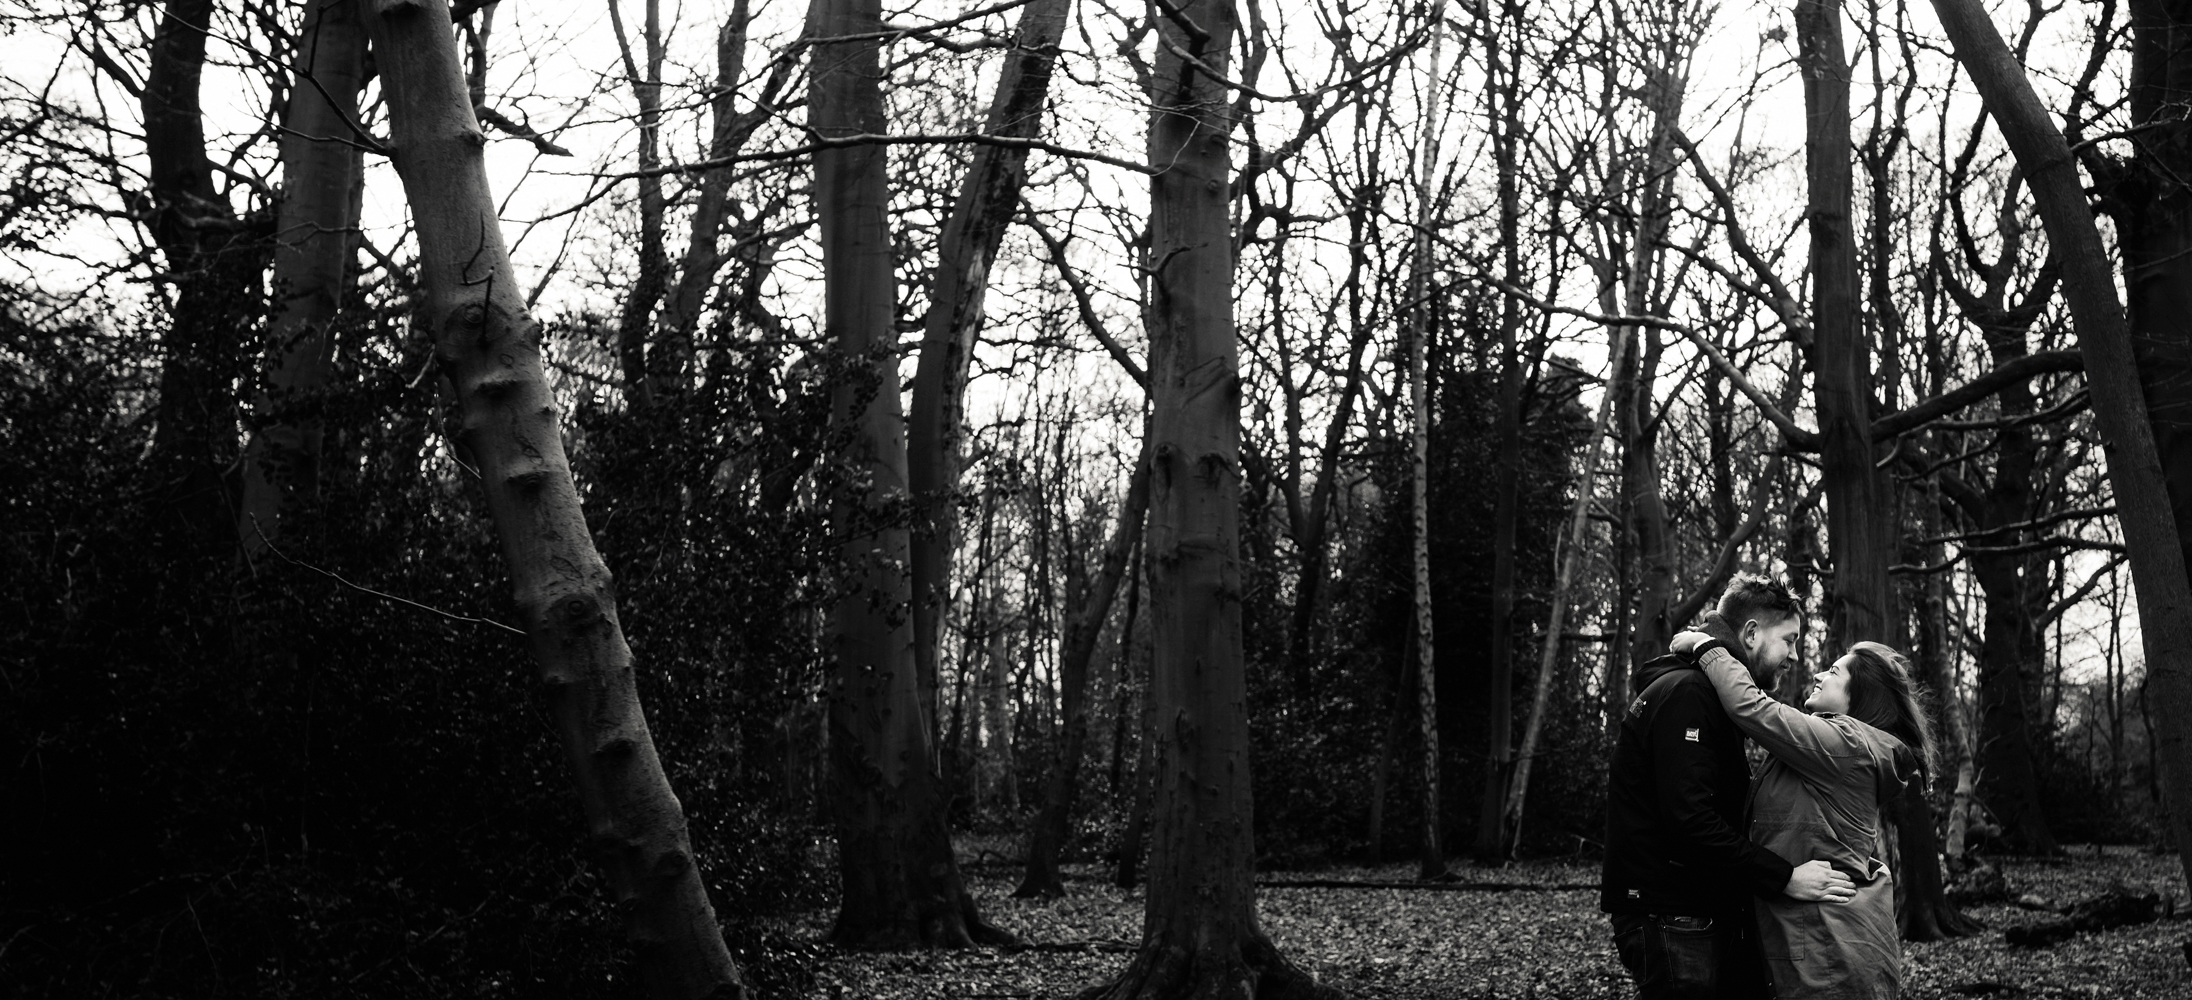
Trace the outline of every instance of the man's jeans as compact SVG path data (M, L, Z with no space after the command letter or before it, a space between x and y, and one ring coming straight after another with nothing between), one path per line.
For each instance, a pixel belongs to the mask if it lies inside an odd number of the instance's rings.
M1754 1000L1769 994L1746 915L1714 918L1676 915L1612 914L1611 918L1619 958L1637 984L1640 1000Z

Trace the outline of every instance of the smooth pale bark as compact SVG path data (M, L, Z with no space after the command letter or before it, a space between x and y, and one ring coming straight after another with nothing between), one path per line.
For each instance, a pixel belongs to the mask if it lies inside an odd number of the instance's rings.
M933 715L941 644L941 622L949 597L952 555L956 544L963 397L973 350L982 324L989 274L1026 180L1027 149L982 145L972 147L971 163L940 239L914 384L908 434L910 487L921 521L912 542L915 650L923 707ZM985 126L986 134L1036 139L1071 0L1032 0L1023 10L1004 59Z
M886 147L868 144L816 152L814 192L823 258L826 337L852 374L833 391L832 418L843 480L832 499L832 521L852 584L829 614L831 799L839 836L840 910L830 938L840 945L865 948L956 947L1011 939L982 921L958 871L947 829L947 799L935 772L929 723L918 697L911 626L907 620L909 531L891 511L907 498L904 424L897 385L894 250L887 227ZM811 61L809 124L822 137L885 131L879 59L881 25L879 0L815 0L807 28L814 37L865 36L863 40L816 45Z
M1441 788L1434 617L1430 579L1428 524L1428 456L1431 415L1428 390L1427 343L1429 337L1431 228L1433 224L1433 175L1438 159L1437 109L1443 92L1438 67L1444 32L1441 24L1432 26L1427 124L1416 181L1417 210L1406 305L1409 316L1408 370L1411 423L1411 485L1410 498L1413 619L1422 795L1422 826L1419 841L1419 876L1429 880L1447 872L1440 836Z
M1023 880L1012 895L1019 897L1061 897L1065 892L1058 865L1063 848L1070 837L1070 817L1078 785L1079 766L1088 726L1086 699L1090 670L1102 630L1127 569L1129 557L1140 540L1149 495L1147 455L1138 458L1115 528L1093 580L1074 584L1082 591L1066 623L1059 662L1064 729L1031 836L1028 861Z
M1953 776L1953 789L1942 850L1951 873L1960 873L1964 869L1970 804L1975 791L1975 767L1967 722L1956 680L1956 665L1960 645L1950 638L1951 609L1946 595L1947 584L1943 574L1928 574L1923 584L1919 621L1919 649L1928 668L1927 682L1931 688L1937 717L1936 728L1943 779ZM1944 557L1943 547L1937 544L1923 554L1927 563L1939 563Z
M378 0L366 18L389 112L394 165L403 181L417 231L418 269L440 365L461 400L459 439L473 457L514 585L517 612L536 663L544 699L575 776L592 847L605 869L623 926L652 996L667 998L744 997L745 987L722 937L688 842L683 811L666 780L638 700L631 654L619 625L611 575L592 544L563 447L562 430L542 365L540 325L528 315L510 263L484 166L485 137L475 120L444 0Z
M1150 204L1150 377L1152 414L1149 431L1150 499L1147 534L1154 655L1152 692L1155 720L1154 830L1141 949L1116 981L1087 991L1090 998L1277 998L1331 995L1279 954L1257 924L1240 558L1241 474L1240 434L1241 378L1233 307L1234 254L1229 232L1230 119L1223 85L1195 65L1225 73L1237 28L1237 13L1226 0L1191 0L1154 19L1159 42L1152 77L1149 162L1167 166L1153 177Z
M358 94L363 85L367 37L358 2L309 5L300 33L304 55L298 78L290 87L280 148L283 184L276 225L272 280L278 305L269 332L269 361L253 405L257 425L246 451L238 535L246 559L255 559L280 538L283 517L298 498L314 494L318 485L323 426L311 397L326 385L335 345L331 326L343 305L360 205L362 162L350 123L358 120Z
M1828 505L1828 549L1834 572L1829 592L1830 655L1863 639L1901 645L1889 573L1895 547L1889 498L1871 433L1874 405L1870 350L1861 324L1862 297L1852 218L1852 162L1849 66L1842 38L1842 0L1798 0L1795 15L1807 120L1807 220L1810 238L1812 362L1823 481Z
M243 373L245 335L263 315L262 273L268 248L263 226L235 216L216 189L207 153L200 92L214 0L172 0L164 7L151 41L141 99L146 162L144 217L163 258L173 297L166 329L161 333L159 390L148 465L161 482L153 546L171 558L232 557L225 537L237 518L222 477L235 458L239 408L233 382Z
M2069 145L1978 0L1935 0L1934 6L1956 52L2025 175L2057 259L2063 264L2063 289L2085 358L2095 421L2100 432L2137 593L2155 733L2152 745L2167 794L2172 840L2182 851L2192 838L2192 724L2192 593L2164 469L2143 396L2131 332Z

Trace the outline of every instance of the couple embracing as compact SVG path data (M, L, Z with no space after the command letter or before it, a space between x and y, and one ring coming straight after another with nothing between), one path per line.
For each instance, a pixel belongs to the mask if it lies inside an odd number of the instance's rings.
M1907 658L1885 645L1861 641L1816 677L1800 711L1769 696L1802 633L1801 607L1784 587L1759 577L1738 577L1699 626L1676 637L1669 653L1639 666L1610 765L1608 838L1600 905L1611 916L1618 953L1644 998L1895 998L1901 977L1891 830L1883 812L1906 788L1930 773L1931 735ZM1754 740L1771 758L1753 780L1745 756L1744 737Z

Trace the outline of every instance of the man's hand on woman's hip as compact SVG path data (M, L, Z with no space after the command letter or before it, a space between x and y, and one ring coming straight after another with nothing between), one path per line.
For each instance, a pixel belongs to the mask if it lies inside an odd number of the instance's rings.
M1816 859L1797 866L1792 872L1783 892L1797 901L1847 903L1855 896L1855 883L1824 860Z

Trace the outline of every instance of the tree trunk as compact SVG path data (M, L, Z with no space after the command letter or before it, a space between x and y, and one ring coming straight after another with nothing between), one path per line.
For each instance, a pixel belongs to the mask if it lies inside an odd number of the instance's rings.
M1623 450L1623 486L1629 535L1633 542L1635 565L1633 616L1629 642L1631 663L1641 664L1668 651L1677 624L1669 619L1675 596L1673 540L1656 456L1657 428L1654 418L1655 372L1659 369L1665 345L1657 330L1642 330L1640 350L1628 359L1629 368L1620 379Z
M2004 824L2008 843L2018 850L2049 854L2057 848L2043 811L2037 771L2038 731L2047 715L2036 711L2043 650L2036 616L2045 610L2047 552L1972 551L1966 548L1972 574L1985 598L1985 632L1978 659L1980 745L1983 755L1984 795ZM2014 526L2030 522L2043 512L2034 487L2042 446L2028 426L2006 426L1996 432L1992 475L1982 492L1947 471L1935 476L1933 483L1979 531L2006 531L1977 548L2014 546L2025 538ZM2020 233L2006 228L1999 257L1992 266L1979 261L1967 245L1967 253L1983 282L1972 290L1942 261L1943 284L1968 321L1979 328L1998 369L2028 357L2027 333L2053 295L2054 279L2045 272L2017 306L2009 303L2007 289L2022 248ZM2021 381L2003 387L1998 394L2001 416L2009 420L2031 415L2038 406L2028 383ZM2004 212L2014 212L2017 187L2005 195Z
M1155 769L1155 710L1152 681L1153 651L1150 647L1153 630L1146 615L1138 624L1139 632L1129 638L1134 644L1129 655L1129 667L1140 687L1141 695L1135 717L1138 730L1136 761L1128 785L1129 803L1128 818L1121 836L1114 882L1119 888L1134 888L1140 880L1140 866L1146 843ZM1148 574L1146 534L1137 585L1146 589Z
M1932 689L1940 773L1935 779L1950 778L1952 788L1942 849L1950 874L1963 871L1972 767L1968 731L1955 679L1957 653L1949 637L1949 609L1944 574L1936 573L1924 577L1917 620L1919 661L1926 666L1926 684ZM1927 563L1941 562L1943 546L1936 544L1918 552L1918 558Z
M1405 681L1410 675L1405 655L1388 691L1391 705L1380 733L1366 832L1367 846L1366 859L1370 865L1383 864L1387 805L1399 736L1406 719L1410 686Z
M619 625L611 576L591 542L563 447L561 429L542 365L540 325L525 313L483 166L485 139L475 120L444 0L382 0L367 21L388 107L394 160L416 220L420 273L440 365L458 392L462 408L460 439L477 463L481 486L500 538L549 711L574 772L589 831L651 995L667 998L745 996L745 986L723 940L688 842L682 809L666 780L637 698L631 654Z
M1594 493L1599 453L1611 419L1614 393L1602 393L1598 413L1584 450L1576 481L1576 498L1571 508L1567 533L1556 541L1557 572L1545 638L1541 647L1531 710L1528 714L1502 821L1502 836L1509 853L1519 849L1520 830L1534 758L1540 741L1566 621L1569 597L1588 538L1590 502ZM1614 327L1609 352L1610 368L1618 368L1628 348L1629 328Z
M648 336L655 308L668 286L669 263L665 247L665 201L660 174L644 173L660 166L661 74L664 56L659 14L660 0L645 0L642 34L644 66L636 61L621 17L620 0L608 0L611 20L627 77L637 102L638 165L642 175L636 181L641 222L638 252L639 271L620 309L617 342L627 401L631 409L642 414L651 409L654 386L648 376ZM650 450L661 442L645 440Z
M1240 369L1232 310L1234 261L1229 229L1229 121L1223 82L1237 25L1235 10L1223 0L1186 0L1174 15L1154 17L1160 42L1154 66L1148 161L1169 166L1151 180L1151 388L1149 533L1157 757L1155 829L1142 946L1120 978L1085 994L1092 998L1276 998L1330 995L1278 953L1258 926L1254 906L1252 810L1240 574Z
M214 0L170 0L153 35L141 100L144 128L148 227L162 252L175 298L161 340L161 371L149 465L160 481L160 509L166 514L155 529L155 548L186 563L234 553L226 536L237 520L223 475L234 459L239 413L234 383L244 372L244 336L259 319L263 301L261 280L266 251L262 220L236 217L213 185L213 164L207 159L200 90Z
M2182 0L2132 0L2131 125L2142 134L2131 161L2114 171L2116 183L2105 185L2103 205L2114 215L2122 255L2131 345L2138 366L2148 416L2168 488L2180 541L2192 545L2192 185L2192 131L2182 119L2181 109L2192 96L2192 6ZM2184 558L2192 566L2192 548Z
M1512 768L1513 676L1512 622L1515 593L1517 531L1521 460L1521 384L1523 376L1515 337L1522 320L1520 299L1510 295L1503 297L1499 329L1498 452L1492 539L1491 619L1486 664L1486 767L1474 853L1478 865L1497 865L1505 860L1505 798ZM1501 81L1501 48L1495 31L1488 36L1486 60L1491 72L1487 97L1495 106L1498 124L1492 139L1498 176L1499 224L1506 283L1516 288L1522 283L1519 230L1521 211L1516 147L1522 140L1519 112L1519 44L1511 53Z
M2105 443L2108 471L2133 572L2150 683L2155 691L2156 755L2168 793L2171 832L2180 852L2192 839L2192 755L2192 594L2164 470L2146 409L2130 331L2103 245L2066 140L1978 0L1936 0L1935 6L1959 60L1970 75L2026 177L2058 260L2064 265L2064 289L2085 360L2096 424Z
M915 679L907 576L908 530L891 511L906 498L906 450L896 372L894 253L887 228L886 149L872 144L816 152L814 192L823 254L826 336L855 375L840 382L832 401L833 436L845 442L832 516L841 556L856 582L831 610L829 632L833 655L829 712L832 798L839 835L840 910L830 938L839 945L864 948L957 947L1010 938L982 922L961 879L949 840L946 798L934 771L928 718L922 710ZM809 122L818 135L879 134L886 129L880 89L880 0L815 0L807 29L813 37L855 36L861 40L817 45L812 58Z
M1899 930L1903 939L1911 941L1936 941L1979 933L1985 927L1960 911L1947 900L1939 856L1939 842L1934 831L1934 813L1924 789L1913 785L1890 806L1899 857L1894 870Z
M1621 577L1615 654L1610 656L1606 690L1610 736L1627 706L1626 667L1664 654L1679 622L1669 620L1675 599L1672 537L1656 454L1655 381L1664 350L1662 332L1648 328L1627 334L1639 338L1632 352L1615 356L1608 392L1614 396L1621 464L1621 521L1615 553ZM1687 84L1679 69L1689 61L1680 32L1663 32L1667 25L1654 24L1656 70L1644 93L1654 119L1642 166L1629 181L1643 189L1634 208L1636 224L1624 248L1610 232L1607 239L1609 263L1601 269L1600 300L1603 310L1630 315L1656 315L1664 311L1663 291L1654 293L1670 215L1676 130ZM1629 193L1614 186L1623 175L1619 167L1608 172L1608 189L1624 199Z
M1107 791L1115 800L1123 783L1126 736L1136 685L1133 654L1136 629L1140 627L1139 616L1142 573L1139 549L1130 558L1127 599L1120 636L1120 652L1118 656L1118 669L1114 672L1115 686L1114 725ZM1143 507L1145 519L1147 505L1145 496ZM1142 467L1146 468L1146 460L1142 460Z
M672 379L681 391L693 356L693 337L705 298L726 258L716 248L730 210L729 190L736 169L724 167L702 173L685 250L680 261L676 283L662 303L654 348L647 359L647 368L657 379ZM736 113L733 97L740 83L751 20L750 0L734 0L729 18L719 30L717 41L717 79L710 99L712 128L708 159L723 160L736 154L761 122L775 112L779 94L797 64L795 60L779 61L748 114Z
M982 699L983 735L980 746L981 756L977 771L977 808L990 801L1007 812L1017 809L1018 801L1014 755L1014 733L1011 693L1012 664L1000 596L993 590L990 600Z
M1132 551L1139 542L1148 499L1147 456L1138 459L1113 535L1106 548L1099 572L1067 622L1060 658L1061 696L1065 728L1031 838L1028 862L1022 883L1013 896L1058 898L1065 894L1059 868L1061 851L1070 837L1070 814L1076 794L1080 759L1088 725L1086 701L1090 664Z
M298 498L312 495L317 489L323 427L313 398L326 384L334 350L333 324L346 293L359 213L362 165L349 122L356 122L367 41L357 3L308 7L300 35L308 59L289 91L281 149L284 191L277 217L273 270L277 310L270 331L270 354L263 385L254 402L256 428L247 447L238 533L246 559L255 559L280 537L283 519Z
M972 161L940 239L913 391L908 458L912 498L919 512L912 552L915 646L923 705L933 712L943 616L949 601L952 556L955 548L963 397L972 355L982 323L989 274L1026 180L1027 149L982 145L973 147ZM1020 16L1012 46L1004 59L984 130L990 135L1036 138L1071 0L1032 0Z
M2024 594L2027 584L2015 567L2026 558L2017 554L1973 554L1969 557L1984 598L1984 639L1978 658L1979 772L1983 775L1982 796L2002 824L2007 842L2020 852L2051 853L2058 849L2044 814L2036 766L2036 740L2032 728L2031 692L2025 683L2025 666L2041 657L2040 638Z
M1434 618L1431 589L1428 529L1428 448L1431 417L1428 388L1427 343L1430 333L1430 269L1433 181L1438 155L1436 107L1443 83L1438 70L1444 26L1433 25L1430 50L1429 105L1416 188L1418 216L1415 227L1406 305L1409 314L1408 355L1411 422L1411 529L1415 666L1417 674L1423 808L1419 852L1419 876L1427 880L1447 872L1440 836L1440 773Z
M1812 358L1816 412L1820 428L1821 474L1828 501L1829 552L1834 574L1829 593L1830 652L1836 653L1861 639L1901 644L1889 576L1895 528L1871 433L1874 406L1870 354L1860 321L1862 302L1851 213L1852 187L1849 69L1842 37L1842 0L1798 0L1795 14L1807 116L1807 207L1812 285Z

